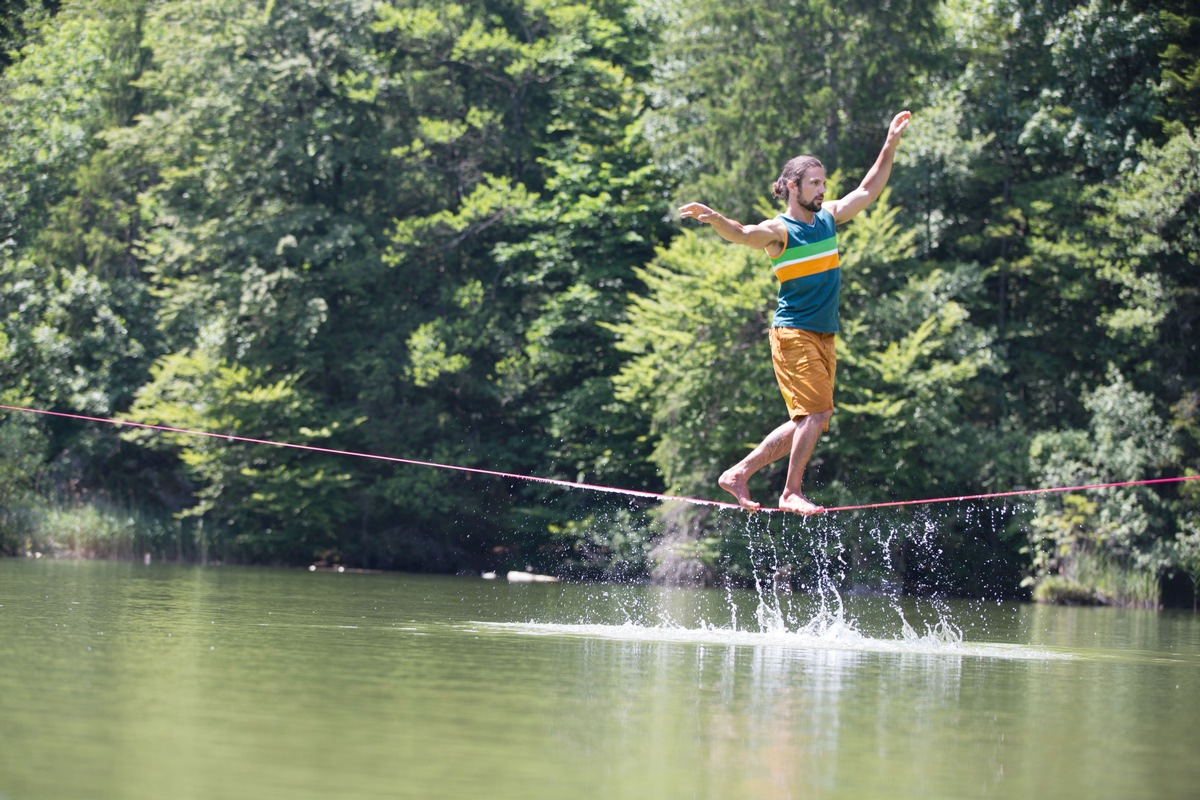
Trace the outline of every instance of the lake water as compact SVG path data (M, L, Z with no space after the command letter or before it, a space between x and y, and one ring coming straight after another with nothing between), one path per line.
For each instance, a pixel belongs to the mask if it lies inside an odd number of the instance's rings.
M518 584L469 578L35 560L0 560L0 800L318 798L1190 798L1200 796L1196 732L1200 719L1200 620L1192 613L794 596L630 586Z

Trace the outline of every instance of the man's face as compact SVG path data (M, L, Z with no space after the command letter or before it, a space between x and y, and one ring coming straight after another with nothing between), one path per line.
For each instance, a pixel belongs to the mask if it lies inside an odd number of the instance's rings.
M797 179L791 182L790 188L793 192L799 206L814 213L820 211L823 203L826 185L825 175L823 169L818 167L814 167L809 169Z

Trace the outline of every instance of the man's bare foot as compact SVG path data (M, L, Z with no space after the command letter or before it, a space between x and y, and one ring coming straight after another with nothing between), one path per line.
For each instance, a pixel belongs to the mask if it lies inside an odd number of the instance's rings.
M789 492L785 492L781 497L779 503L780 510L788 511L806 516L818 514L825 512L825 508L814 504L802 495Z
M732 467L721 475L718 482L721 487L734 496L739 506L750 511L756 511L760 509L760 504L750 499L747 476L737 469L737 467Z

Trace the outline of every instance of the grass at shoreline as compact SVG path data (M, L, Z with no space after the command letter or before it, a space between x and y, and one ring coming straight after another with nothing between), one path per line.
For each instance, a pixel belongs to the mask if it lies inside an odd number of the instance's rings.
M1086 552L1078 552L1075 556L1068 575L1050 575L1039 581L1032 594L1036 602L1069 605L1108 605L1117 607L1159 609L1162 603L1160 580L1154 573L1129 567L1110 558Z
M190 552L190 536L184 532L182 523L167 513L155 513L114 502L101 502L49 504L33 509L24 509L21 514L21 524L7 531L0 531L2 551L14 555L127 560L141 560L148 554L156 560L188 559Z

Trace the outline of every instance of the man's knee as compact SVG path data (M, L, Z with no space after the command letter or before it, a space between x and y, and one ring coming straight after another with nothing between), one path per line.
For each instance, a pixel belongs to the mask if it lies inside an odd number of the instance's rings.
M824 432L828 430L829 426L829 422L833 413L833 409L821 412L818 412L795 418L796 426L810 425L815 426L819 431Z

